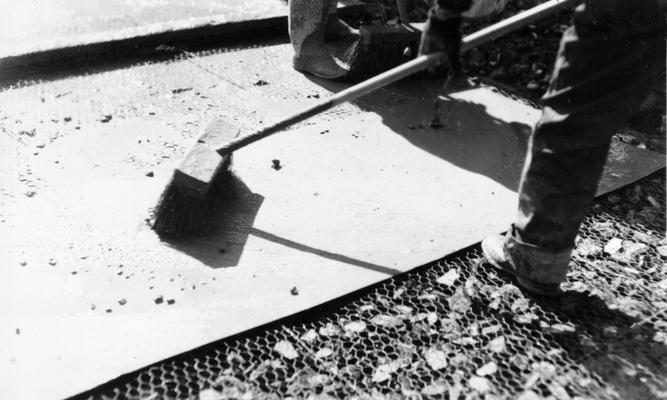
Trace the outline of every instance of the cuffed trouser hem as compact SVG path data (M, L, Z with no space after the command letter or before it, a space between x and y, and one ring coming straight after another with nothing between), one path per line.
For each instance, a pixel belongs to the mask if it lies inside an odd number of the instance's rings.
M564 250L556 251L549 250L541 247L525 243L516 238L513 233L514 228L507 233L504 242L504 250L510 263L518 276L543 284L560 284L565 278L568 268L570 257L573 249L569 248Z

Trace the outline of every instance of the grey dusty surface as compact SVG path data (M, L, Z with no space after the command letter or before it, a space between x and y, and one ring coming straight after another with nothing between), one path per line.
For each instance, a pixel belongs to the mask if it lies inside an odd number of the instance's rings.
M291 50L287 44L268 43L252 48L236 48L159 63L146 64L6 88L0 94L0 235L7 244L0 249L0 281L10 283L0 294L0 381L10 383L3 389L5 398L62 398L171 355L316 305L438 258L506 228L512 218L527 132L540 111L489 88L477 88L440 101L437 115L443 126L437 130L428 126L434 115L433 101L441 82L412 81L378 92L357 103L344 105L235 154L235 191L216 220L220 228L207 238L178 243L161 243L144 222L173 169L211 118L220 116L248 131L340 89L340 85L308 79L290 68ZM601 191L629 183L665 165L663 156L616 143Z

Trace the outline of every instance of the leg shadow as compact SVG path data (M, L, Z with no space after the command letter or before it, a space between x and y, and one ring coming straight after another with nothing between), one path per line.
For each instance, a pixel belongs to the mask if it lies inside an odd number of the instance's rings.
M415 146L456 166L492 179L513 191L517 191L532 126L519 122L525 115L503 115L502 118L489 114L486 105L443 95L440 88L442 84L441 80L415 79L405 80L381 89L352 102L364 111L375 113L382 117L383 123L394 132L404 137ZM349 84L308 77L313 82L333 93L348 88ZM517 108L518 113L523 111Z
M531 127L518 122L501 120L489 114L485 106L481 104L443 96L439 96L434 100L427 98L417 99L384 111L376 111L383 117L383 123L396 133L402 136L415 146L439 158L465 170L488 177L513 191L517 191L526 152L527 142Z
M667 390L667 346L655 340L657 333L655 322L661 320L660 316L643 320L639 320L619 310L610 309L604 300L587 292L566 291L560 298L550 300L536 299L536 303L546 312L559 320L571 323L575 328L575 332L556 334L552 334L553 339L564 349L569 357L597 374L614 388L623 399L644 399L655 398L660 393L664 394Z

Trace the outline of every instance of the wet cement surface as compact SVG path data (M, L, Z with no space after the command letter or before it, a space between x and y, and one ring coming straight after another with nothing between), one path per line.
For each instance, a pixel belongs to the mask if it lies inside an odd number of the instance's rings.
M355 104L347 104L235 153L233 194L216 218L218 228L206 238L175 243L162 243L144 223L170 175L208 121L220 116L248 131L317 100L344 86L310 79L291 70L289 45L277 45L212 53L196 57L29 84L0 92L0 235L5 243L0 250L0 281L9 283L0 294L0 381L9 382L5 398L62 398L92 387L118 375L172 355L307 308L433 260L506 228L512 219L528 130L539 116L539 110L487 88L474 89L440 101L437 115L442 127L431 127L439 82L411 81L379 91ZM624 185L664 165L664 157L620 144L613 152L601 191ZM283 168L271 168L275 158Z

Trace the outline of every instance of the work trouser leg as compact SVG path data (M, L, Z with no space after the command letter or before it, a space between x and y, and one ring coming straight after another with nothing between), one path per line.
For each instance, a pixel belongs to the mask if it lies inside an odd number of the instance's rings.
M336 0L289 0L289 8L288 27L290 39L294 50L293 67L299 71L306 72L325 79L335 79L343 77L348 73L347 69L336 61L329 46L325 42L325 36L327 32L328 26L339 26L328 21L334 17L337 21L337 16L330 17L331 10L336 4Z
M519 275L541 283L558 284L564 279L576 236L587 208L594 198L603 169L612 136L650 91L653 71L664 65L664 3L660 0L644 0L632 2L625 0L589 0L576 9L573 27L567 30L562 38L549 89L543 98L544 106L543 115L532 133L520 184L518 217L504 244L505 252Z
M295 54L297 57L301 55L304 45L307 40L312 40L323 43L326 25L331 9L332 0L289 0L288 31Z

